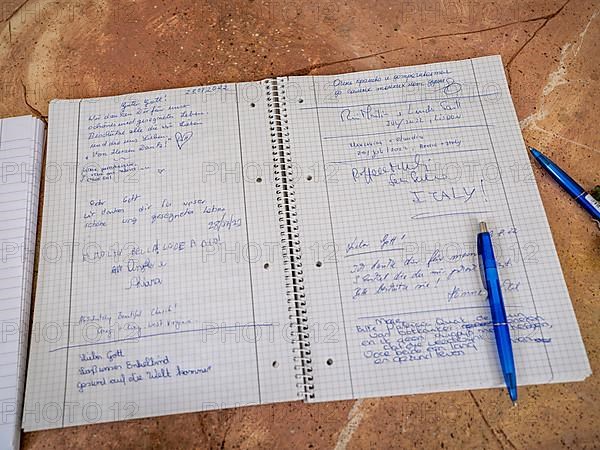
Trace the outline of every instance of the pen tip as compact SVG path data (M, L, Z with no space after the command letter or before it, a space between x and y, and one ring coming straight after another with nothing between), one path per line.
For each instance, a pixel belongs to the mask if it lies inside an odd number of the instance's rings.
M536 149L532 147L528 147L530 152L534 157L538 157L540 154L540 152Z
M481 233L484 233L488 231L486 222L480 222L479 224L479 228Z
M513 407L516 407L517 405L517 401L513 401L512 403Z

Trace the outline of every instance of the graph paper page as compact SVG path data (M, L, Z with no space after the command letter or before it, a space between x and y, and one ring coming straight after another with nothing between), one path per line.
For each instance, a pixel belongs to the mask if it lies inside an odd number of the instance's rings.
M311 325L311 351L315 401L504 386L490 322L489 307L479 274L475 247L479 221L486 221L492 233L509 321L519 384L544 383L581 380L591 372L516 117L499 56L469 60L333 76L286 78L292 155L297 174L296 195L308 320Z
M297 399L292 345L285 336L289 323L275 188L271 174L273 166L267 112L262 83L245 83L151 92L99 99L51 102L39 275L23 423L25 430L32 430Z
M41 120L28 116L0 120L0 310L2 338L0 342L0 408L2 412L2 419L0 423L0 448L19 448L24 381L32 282L42 153L44 141L45 125Z

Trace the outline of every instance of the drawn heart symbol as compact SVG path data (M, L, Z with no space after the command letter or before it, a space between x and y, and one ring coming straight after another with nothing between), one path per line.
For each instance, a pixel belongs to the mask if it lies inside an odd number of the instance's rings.
M162 168L160 169L158 169L158 173L161 174L163 174L164 173L166 169Z
M189 141L193 135L193 131L189 131L183 134L180 132L176 132L175 137L176 142L179 149L182 149L183 145Z

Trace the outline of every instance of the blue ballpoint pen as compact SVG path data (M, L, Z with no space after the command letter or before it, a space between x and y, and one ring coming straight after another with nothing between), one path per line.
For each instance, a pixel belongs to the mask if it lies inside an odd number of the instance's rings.
M514 362L511 339L502 295L500 282L490 234L488 233L486 222L480 222L480 232L477 236L477 245L480 271L482 279L487 291L490 305L492 321L498 354L504 379L512 402L516 405L517 397L517 389L516 372Z
M575 200L581 206L596 220L600 221L600 203L595 199L582 187L557 165L535 148L529 147L530 152L541 165L563 189L567 191Z

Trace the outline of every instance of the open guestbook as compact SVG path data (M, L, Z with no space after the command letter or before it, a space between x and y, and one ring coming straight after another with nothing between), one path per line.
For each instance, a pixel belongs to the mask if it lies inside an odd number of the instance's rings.
M590 369L511 100L500 56L330 76L285 77L254 82L165 90L101 98L50 102L37 282L22 420L25 431L176 413L303 399L310 402L503 386L486 296L478 270L475 245L479 221L485 220L492 231L509 318L519 385L584 380ZM28 208L29 225L34 223L35 205ZM32 246L32 233L25 235L26 248ZM3 138L2 155L12 150ZM30 138L40 142L36 127Z

